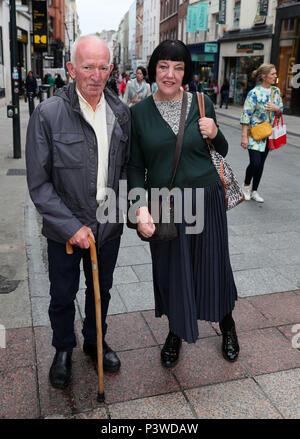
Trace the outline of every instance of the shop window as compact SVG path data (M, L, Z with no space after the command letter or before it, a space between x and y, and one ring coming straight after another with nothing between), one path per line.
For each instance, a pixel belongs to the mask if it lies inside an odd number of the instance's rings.
M297 17L282 20L281 25L281 30L279 44L278 72L278 86L281 90L285 111L295 108L298 112L300 108L299 101L299 90L293 88L292 83L294 75L293 70L293 66L299 62L300 58L300 42L299 38L300 26L300 19Z
M243 105L247 95L250 90L256 85L252 77L252 72L256 69L262 64L264 60L263 56L250 56L248 57L235 57L225 58L225 71L224 80L225 78L229 79L230 86L229 95L230 101L236 104Z

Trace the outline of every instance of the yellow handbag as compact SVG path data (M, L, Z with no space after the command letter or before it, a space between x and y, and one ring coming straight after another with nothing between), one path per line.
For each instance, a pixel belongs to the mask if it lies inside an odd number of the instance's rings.
M255 126L251 126L250 122L249 124L251 136L254 138L253 139L258 141L264 139L268 137L272 134L272 127L270 123L271 122L263 122ZM273 87L271 90L271 103L273 103ZM270 113L270 121L271 119L271 111Z

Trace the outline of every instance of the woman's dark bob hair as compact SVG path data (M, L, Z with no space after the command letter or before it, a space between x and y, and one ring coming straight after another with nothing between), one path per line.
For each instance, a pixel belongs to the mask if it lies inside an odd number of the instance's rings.
M150 82L153 83L156 81L156 68L158 61L162 60L177 61L184 61L184 75L183 79L182 84L185 85L191 81L192 77L192 62L190 53L187 47L182 41L178 40L165 40L158 45L154 50L151 56L148 67L148 73Z

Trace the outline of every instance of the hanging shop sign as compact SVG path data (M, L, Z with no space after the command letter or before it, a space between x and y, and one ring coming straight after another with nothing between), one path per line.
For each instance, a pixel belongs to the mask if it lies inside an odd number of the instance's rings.
M262 50L264 49L264 45L263 43L259 43L243 44L238 43L237 46L236 52L244 52L253 53L254 50Z
M219 0L219 19L218 23L221 24L226 24L226 0Z
M33 0L32 3L33 25L33 43L35 51L47 51L47 45L48 41L47 34L48 36L47 21L47 0Z
M193 62L200 62L204 63L209 62L213 62L215 61L214 56L213 54L192 54L191 57Z
M218 44L216 43L205 43L204 46L204 52L207 53L218 53Z
M199 3L195 6L188 6L187 23L187 32L206 31L207 29L208 6L208 2L202 2L204 3Z

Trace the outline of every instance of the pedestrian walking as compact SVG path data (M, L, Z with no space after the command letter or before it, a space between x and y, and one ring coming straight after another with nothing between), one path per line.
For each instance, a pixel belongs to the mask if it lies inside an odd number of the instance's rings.
M58 73L55 74L55 78L54 85L55 83L55 88L58 89L64 86L65 84L65 83L60 74Z
M109 79L107 83L108 87L117 95L119 94L118 90L117 79L117 72L112 72Z
M125 93L127 83L129 78L129 74L125 72L123 72L122 75L122 80L120 84L120 86L118 91L119 95L123 98Z
M79 287L80 273L80 263L82 259L86 283L85 300L85 316L82 333L84 338L83 349L85 353L93 358L97 358L97 339L93 280L89 249L89 239L92 238L96 244L99 270L99 280L101 292L101 303L103 346L103 366L106 371L118 371L121 363L117 355L105 342L107 327L106 319L110 298L110 291L123 228L122 221L113 223L100 221L101 209L106 198L106 187L111 188L118 195L119 179L126 179L126 164L129 151L130 121L130 111L110 89L105 87L113 66L110 62L110 52L105 42L96 36L83 36L75 41L71 59L67 64L70 75L74 81L67 86L57 90L55 96L41 103L34 113L28 125L26 147L27 180L31 198L43 218L43 235L47 238L49 267L50 295L49 315L53 332L52 344L57 349L49 373L51 385L58 388L65 388L70 381L72 349L77 345L74 330L75 307L74 302ZM66 241L74 247L73 255L66 254Z
M219 86L217 81L214 77L210 86L211 92L211 98L215 106L217 103L217 97L219 93Z
M138 66L136 72L136 78L128 81L125 92L123 100L129 107L134 104L151 95L150 83L149 85L145 79L147 75L147 70L142 66Z
M260 203L264 202L263 197L258 193L258 189L261 179L266 159L269 152L269 143L268 138L271 133L262 134L259 139L253 137L257 137L252 131L254 127L258 128L267 122L270 129L274 120L275 114L279 114L283 111L283 107L281 95L279 88L275 86L277 76L276 67L272 64L262 64L258 69L253 72L252 77L259 83L251 90L250 90L245 101L240 121L242 125L242 132L241 145L244 149L248 149L249 159L249 164L246 170L243 188L246 201L252 199Z
M49 92L49 96L52 97L54 92L55 80L53 77L50 73L47 73L47 80L46 78L47 83L50 87Z
M25 97L28 98L29 111L30 117L33 112L35 108L34 99L34 97L38 95L38 88L37 81L32 71L29 71L25 82Z
M229 82L226 78L221 88L220 95L221 93L221 99L220 108L222 108L224 102L227 110L228 109L229 101Z
M188 88L190 92L194 93L198 92L201 93L202 91L202 85L199 79L199 75L195 75L194 74L193 79L189 84Z
M148 68L150 81L157 83L158 89L156 93L131 107L132 121L132 136L128 175L129 189L138 188L145 188L150 198L151 188L169 187L171 179L176 141L179 129L183 98L188 101L181 154L173 186L182 192L183 205L186 201L183 189L192 188L193 208L195 208L196 188L204 188L204 227L202 233L187 234L186 230L187 224L183 218L177 225L178 237L168 242L150 242L150 246L153 268L153 279L156 317L167 316L169 321L169 332L161 352L161 362L166 367L173 367L178 361L182 338L189 343L197 342L198 334L198 320L219 322L222 333L222 350L224 358L229 361L234 361L238 358L239 348L232 312L237 298L237 293L229 258L227 225L224 189L213 164L203 136L209 137L218 152L225 156L228 150L228 143L218 127L213 104L209 97L205 96L206 116L200 120L196 95L183 91L182 86L191 80L192 64L189 50L181 41L165 40L155 49L150 59ZM155 231L153 219L149 212L145 197L139 201L141 207L135 212L138 218L138 231L145 238L151 237Z

